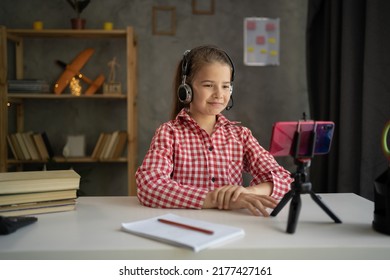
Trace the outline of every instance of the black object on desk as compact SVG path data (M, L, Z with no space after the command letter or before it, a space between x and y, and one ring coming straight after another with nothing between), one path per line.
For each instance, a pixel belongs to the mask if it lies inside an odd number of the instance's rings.
M38 220L36 217L27 216L11 217L4 217L0 216L0 235L6 235L16 231L17 230L22 227L26 226L35 222Z

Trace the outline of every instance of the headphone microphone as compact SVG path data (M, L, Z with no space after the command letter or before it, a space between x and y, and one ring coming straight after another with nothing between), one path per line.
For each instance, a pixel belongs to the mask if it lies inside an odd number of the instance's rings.
M186 50L183 55L182 63L181 67L182 75L182 82L179 86L177 92L178 98L180 102L184 104L188 104L192 102L193 98L193 94L192 89L190 85L186 83L186 79L189 74L190 70L190 59L191 51L193 50ZM229 55L224 51L219 49L217 50L220 50L226 56L229 61L232 68L231 79L231 83L233 83L234 79L234 74L235 70L233 62ZM233 107L234 103L232 94L233 90L233 84L231 84L230 94L231 105L226 106L226 110L230 110Z

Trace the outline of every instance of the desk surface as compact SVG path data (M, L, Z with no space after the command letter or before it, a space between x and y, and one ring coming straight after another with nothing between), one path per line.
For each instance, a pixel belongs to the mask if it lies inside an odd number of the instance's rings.
M79 197L76 211L39 215L37 223L23 228L10 235L0 236L0 259L390 259L390 236L378 233L372 229L374 203L354 194L321 194L322 199L328 206L344 223L336 225L308 195L302 195L302 207L296 232L292 234L285 233L289 208L288 203L276 217L265 218L252 216L245 210L236 211L204 210L163 209L146 208L140 205L136 197ZM245 230L245 237L220 246L195 253L187 249L176 247L130 234L120 230L121 223L158 216L166 213L173 213L182 216L240 227Z

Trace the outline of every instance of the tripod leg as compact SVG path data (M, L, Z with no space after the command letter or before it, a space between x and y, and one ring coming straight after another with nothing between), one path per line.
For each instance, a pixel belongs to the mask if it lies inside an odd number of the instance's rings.
M287 203L291 198L293 195L293 191L291 190L288 192L287 192L279 203L274 209L271 213L270 216L276 216L282 209Z
M327 207L318 195L317 195L312 191L310 191L310 194L312 198L327 214L333 219L335 223L342 223L342 221Z
M288 218L287 230L285 230L289 233L294 233L297 225L298 219L300 213L301 207L301 198L299 193L295 193L295 194L292 198L291 205L290 203L290 208Z

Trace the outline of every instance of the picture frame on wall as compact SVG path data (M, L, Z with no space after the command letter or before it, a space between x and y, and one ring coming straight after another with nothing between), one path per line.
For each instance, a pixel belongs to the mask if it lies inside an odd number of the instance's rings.
M153 35L163 35L174 36L176 32L176 8L171 6L153 6L152 11L152 31Z
M192 0L192 12L193 14L202 15L213 15L215 12L215 0Z

